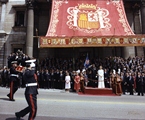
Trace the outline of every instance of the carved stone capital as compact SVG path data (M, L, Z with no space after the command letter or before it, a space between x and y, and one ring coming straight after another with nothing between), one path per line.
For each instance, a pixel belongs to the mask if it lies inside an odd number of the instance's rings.
M29 9L33 9L35 1L36 0L25 0L25 2L27 6Z
M140 7L141 7L139 3L134 3L133 2L132 7L135 11L140 9Z
M141 6L144 7L145 7L145 1L142 0L141 2Z

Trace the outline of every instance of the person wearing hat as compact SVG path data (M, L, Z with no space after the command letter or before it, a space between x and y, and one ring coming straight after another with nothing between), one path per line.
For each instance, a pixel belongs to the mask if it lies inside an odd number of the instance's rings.
M20 72L16 70L17 66L17 61L14 61L10 64L12 64L12 67L10 69L10 93L6 95L8 96L10 101L16 101L14 99L14 95L16 91L17 91L19 86L19 82L18 75Z
M25 115L29 113L29 115L28 120L34 120L35 116L36 118L37 107L37 103L38 85L36 76L35 72L31 67L29 63L27 63L26 66L26 70L25 70L23 75L25 83L26 83L25 96L26 100L28 104L28 107L27 107L20 111L15 113L15 115L17 119L18 120L20 120L20 118L25 116Z

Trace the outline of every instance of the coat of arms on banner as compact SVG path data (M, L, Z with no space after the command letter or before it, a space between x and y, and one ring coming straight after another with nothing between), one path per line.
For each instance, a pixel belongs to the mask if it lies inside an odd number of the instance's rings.
M67 9L67 13L70 15L67 16L68 20L67 24L71 30L72 29L73 29L86 32L87 33L94 33L100 31L105 30L109 31L111 27L110 20L110 19L106 17L109 15L109 11L107 9L101 8L96 5L90 4L79 4L79 5L74 7L70 7Z

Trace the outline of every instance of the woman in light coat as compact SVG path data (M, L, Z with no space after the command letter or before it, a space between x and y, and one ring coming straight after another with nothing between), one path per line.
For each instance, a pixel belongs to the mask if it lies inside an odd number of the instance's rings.
M100 69L98 71L98 88L105 88L104 79L104 69L103 71L102 66L100 66Z

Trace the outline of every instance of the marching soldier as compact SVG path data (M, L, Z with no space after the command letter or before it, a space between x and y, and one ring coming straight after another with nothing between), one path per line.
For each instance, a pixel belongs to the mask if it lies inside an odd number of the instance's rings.
M16 112L15 115L17 119L18 120L20 120L20 118L25 116L25 115L29 113L29 115L28 120L34 120L35 116L36 116L37 108L37 98L38 90L37 92L38 87L36 75L34 69L33 71L30 65L31 64L27 64L26 67L27 67L25 71L23 77L24 75L24 80L26 84L25 95L26 100L28 104L28 107L25 108L19 112Z
M12 63L12 67L10 69L10 93L6 95L9 97L10 101L16 101L14 99L14 95L16 91L17 91L19 86L19 82L18 75L20 72L16 70L17 66L17 61L13 61Z

